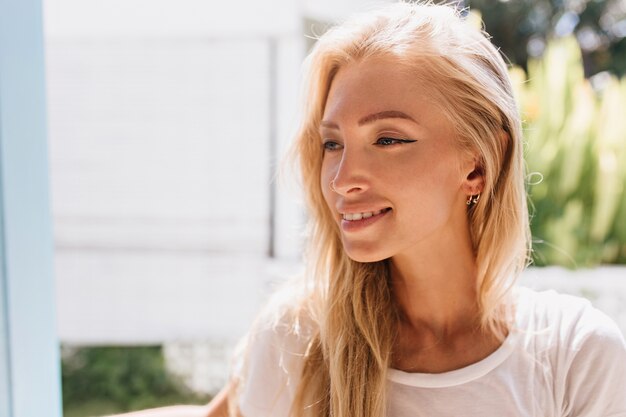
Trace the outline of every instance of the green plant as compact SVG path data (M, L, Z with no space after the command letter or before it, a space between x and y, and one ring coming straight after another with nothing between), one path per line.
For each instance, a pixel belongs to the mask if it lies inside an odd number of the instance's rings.
M191 404L202 404L208 402L209 398L197 395L186 388L183 383L167 372L160 346L144 346L140 347L100 347L76 348L62 347L62 370L63 404L65 417L81 417L123 412L167 405L186 403Z
M524 120L525 136L527 140L526 157L529 173L529 192L532 208L531 226L534 240L534 262L538 265L557 264L572 268L607 263L626 263L626 118L624 112L626 105L626 81L604 73L602 85L594 89L590 81L584 78L580 49L574 38L561 38L550 42L542 59L529 61L527 78L519 68L512 70Z

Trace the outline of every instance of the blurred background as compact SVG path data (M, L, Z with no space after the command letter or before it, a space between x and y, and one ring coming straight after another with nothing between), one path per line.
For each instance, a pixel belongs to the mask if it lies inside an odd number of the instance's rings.
M220 2L196 0L44 0L45 60L51 195L54 234L57 326L62 355L63 408L66 417L83 417L178 403L206 403L228 378L230 353L275 284L300 270L302 227L305 217L294 175L288 171L277 181L277 170L297 125L300 85L300 64L314 41L330 24L372 4L355 0L289 0ZM473 0L466 3L474 20L481 21L509 61L524 120L529 189L533 210L534 266L523 277L525 285L584 295L626 329L626 263L626 39L626 0Z

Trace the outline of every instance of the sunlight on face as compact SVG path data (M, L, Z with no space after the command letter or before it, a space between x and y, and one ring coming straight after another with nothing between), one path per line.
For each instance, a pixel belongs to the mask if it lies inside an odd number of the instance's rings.
M446 241L467 229L466 200L469 193L466 177L474 168L473 158L461 152L455 144L454 128L420 86L418 81L407 73L398 70L398 64L384 57L351 63L339 70L331 85L320 129L324 154L320 179L324 197L339 226L345 251L352 259L362 262L371 262L403 254L417 254L423 248L437 246L445 247Z

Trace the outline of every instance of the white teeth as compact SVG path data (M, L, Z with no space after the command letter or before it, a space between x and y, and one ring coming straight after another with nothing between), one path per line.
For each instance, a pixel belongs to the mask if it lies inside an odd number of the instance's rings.
M346 213L342 215L344 220L350 221L354 221L364 219L371 218L369 217L375 216L384 211L382 210L383 209L372 212L354 213Z

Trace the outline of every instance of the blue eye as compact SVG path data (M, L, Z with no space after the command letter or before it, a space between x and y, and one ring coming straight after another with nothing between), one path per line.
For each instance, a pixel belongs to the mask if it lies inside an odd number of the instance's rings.
M323 143L324 152L325 151L333 151L337 150L341 148L341 145L338 143L330 140Z
M387 137L380 137L375 143L376 145L387 146L404 143L411 143L416 142L416 140L400 139L393 138Z

